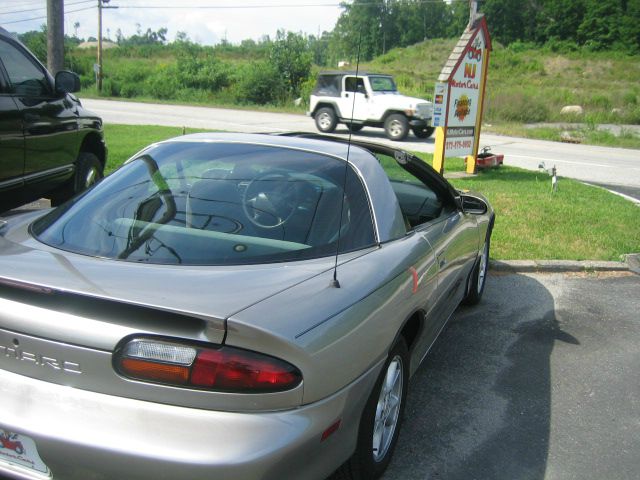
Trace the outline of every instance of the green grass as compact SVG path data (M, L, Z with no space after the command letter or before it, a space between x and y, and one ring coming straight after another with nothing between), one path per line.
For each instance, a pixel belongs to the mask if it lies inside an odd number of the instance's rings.
M476 176L449 180L457 188L480 192L488 198L496 212L496 222L492 240L492 258L505 260L514 259L618 260L622 254L640 252L640 208L629 202L600 188L588 186L568 178L559 178L559 191L552 193L550 177L546 174L506 166L483 171ZM105 135L109 150L109 162L107 172L112 171L142 148L154 142L181 135L182 128L150 126L105 125ZM455 159L446 159L445 172L464 171L463 160ZM402 178L402 170L390 159L382 159L383 166L394 171L394 176ZM429 163L433 162L431 155L413 152ZM203 130L187 129L186 134Z
M619 260L622 254L640 252L640 207L601 188L586 185L575 180L559 177L558 191L552 194L550 176L545 173L534 172L512 167L502 167L481 171L477 176L451 179L451 183L458 189L477 191L486 196L496 212L496 222L492 239L492 257L505 260L516 259L528 260L541 259L588 260ZM460 159L446 159L445 172L463 171L463 161ZM424 158L430 164L431 158Z
M601 131L589 126L571 130L546 126L531 128L526 128L520 124L507 123L509 124L493 125L490 127L483 127L483 131L493 133L518 137L552 141L563 141L562 137L563 133L568 131L573 138L579 139L582 144L635 149L640 149L640 135L628 130L623 130L619 136L607 131Z
M494 258L511 259L619 260L623 253L640 252L640 208L630 202L599 188L585 185L572 179L560 178L558 192L552 193L549 175L504 166L497 169L485 172L474 178L456 179L451 182L458 188L476 190L487 196L496 211L497 217L492 244Z
M550 176L545 173L534 172L512 167L502 167L480 171L477 176L449 179L451 183L458 189L480 192L488 198L496 213L496 222L492 239L492 257L505 260L515 259L524 260L558 259L569 260L619 260L622 254L640 252L640 207L601 188L590 186L568 178L559 177L559 190L552 194ZM450 158L445 161L445 173L464 171L463 159ZM432 155L413 152L431 165ZM400 168L383 161L384 168Z
M150 126L138 126L111 124L106 124L104 127L105 137L108 149L108 161L105 170L105 174L111 173L125 161L143 148L153 143L170 138L182 135L184 130L180 127ZM194 133L206 131L206 130L187 128L184 133Z

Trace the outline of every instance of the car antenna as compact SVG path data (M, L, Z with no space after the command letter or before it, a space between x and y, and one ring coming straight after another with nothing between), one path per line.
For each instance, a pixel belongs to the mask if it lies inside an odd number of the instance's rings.
M341 288L340 284L337 277L337 270L341 236L344 204L346 190L350 151L352 136L352 128L348 127L349 131L345 167L343 181L343 193L341 198L341 202L338 229L338 237L337 241L333 277L331 284L332 287ZM357 87L357 83L359 76L359 65L360 55L361 39L362 37L360 32L358 44L356 63L356 82L354 86L350 125L353 125L354 113Z

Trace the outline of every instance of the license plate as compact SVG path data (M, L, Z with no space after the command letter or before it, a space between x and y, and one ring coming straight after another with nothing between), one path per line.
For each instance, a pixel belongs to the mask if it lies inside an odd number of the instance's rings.
M7 463L13 467L19 467L19 469L25 469L32 472L37 472L46 478L51 476L50 470L41 459L37 451L35 441L30 437L0 428L0 463Z

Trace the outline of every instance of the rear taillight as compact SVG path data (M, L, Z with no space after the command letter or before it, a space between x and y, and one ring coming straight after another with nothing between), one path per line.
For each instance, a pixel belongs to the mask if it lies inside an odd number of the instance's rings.
M233 347L181 343L163 339L147 338L136 338L126 342L123 346L117 349L114 358L115 369L122 375L129 378L168 385L229 392L252 393L263 393L289 390L300 384L302 376L298 369L285 361L266 355Z

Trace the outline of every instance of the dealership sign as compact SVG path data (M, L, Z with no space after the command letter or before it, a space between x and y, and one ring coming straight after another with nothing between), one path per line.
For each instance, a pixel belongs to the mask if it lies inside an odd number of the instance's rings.
M452 157L467 156L468 171L475 169L475 159L477 154L480 129L490 46L490 39L484 16L480 16L466 29L444 67L435 86L434 97L434 110L433 125L436 129L436 147L434 157L434 166L441 174L444 169L444 157Z

